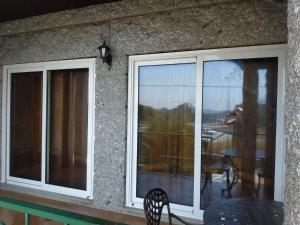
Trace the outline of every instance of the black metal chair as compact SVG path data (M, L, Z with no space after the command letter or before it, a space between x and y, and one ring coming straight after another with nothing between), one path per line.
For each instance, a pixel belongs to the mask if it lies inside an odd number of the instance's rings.
M147 225L158 225L160 224L162 211L165 205L167 209L169 225L172 225L172 218L176 219L182 223L187 225L191 225L190 224L181 219L181 218L170 212L170 208L168 196L165 191L159 188L154 188L148 192L144 199L144 210L147 221Z

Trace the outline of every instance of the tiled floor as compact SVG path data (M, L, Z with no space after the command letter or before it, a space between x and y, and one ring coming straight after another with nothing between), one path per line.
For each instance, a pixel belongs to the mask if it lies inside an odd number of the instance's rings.
M24 225L24 214L18 213L5 209L0 209L0 220L6 223L6 225ZM31 225L62 225L62 223L51 221L33 216L30 218Z
M224 180L224 176L222 175L217 174L213 174L213 182L208 182L206 187L203 192L201 196L201 209L204 209L203 210L207 207L213 202L219 201L220 202L226 200L228 196L226 192L222 197L221 190L222 188L226 188L226 180ZM243 190L241 184L241 180L235 185L234 186L232 190L232 198L249 197L267 199L272 199L273 197L273 192L271 191L269 186L264 184L264 178L262 182L262 183L256 196L255 189L250 190ZM203 179L202 184L204 181Z

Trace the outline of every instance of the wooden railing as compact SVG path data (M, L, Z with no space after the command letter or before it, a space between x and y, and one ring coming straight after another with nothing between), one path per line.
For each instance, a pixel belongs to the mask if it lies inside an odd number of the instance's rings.
M24 213L25 219L25 225L30 225L30 217L31 215L51 220L64 223L64 225L106 225L110 224L119 225L126 225L119 223L113 223L102 219L84 215L59 209L54 208L38 204L22 201L6 197L0 197L0 208L4 208L19 212ZM0 225L7 225L2 221L0 221Z

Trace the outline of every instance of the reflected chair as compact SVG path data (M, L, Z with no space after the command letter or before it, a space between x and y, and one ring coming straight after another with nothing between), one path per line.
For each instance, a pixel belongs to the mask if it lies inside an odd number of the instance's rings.
M256 196L257 198L259 197L259 193L261 186L261 179L265 178L264 177L264 169L260 167L256 169L255 170L255 171L258 177L258 183L257 187L255 187Z
M212 177L211 179L212 174L220 174L225 173L226 175L226 188L221 188L221 195L222 197L226 191L228 193L227 197L232 198L231 190L236 185L238 181L238 168L235 164L231 157L225 156L220 157L216 160L214 161L211 156L211 159L207 159L207 154L203 153L202 152L201 167L202 173L204 176L204 182L200 192L202 195L210 179L210 184L212 181ZM223 162L218 162L217 160L221 160ZM231 170L233 175L231 178ZM204 151L205 149L205 144L204 146Z
M213 158L212 149L212 147L213 141L224 135L225 134L222 134L215 137L214 137L210 135L202 135L202 148L201 169L202 173L204 176L204 181L200 193L203 194L205 189L207 186L208 182L212 183L212 174L216 173L219 174L226 173L226 188L222 188L221 190L221 194L223 197L224 192L228 192L228 197L231 198L231 190L233 185L229 178L230 168L226 159L224 156L216 158L217 157Z
M154 188L148 192L144 199L144 210L147 221L147 225L158 225L160 224L163 207L166 206L167 210L168 218L169 225L172 225L172 218L174 218L183 224L188 225L190 224L186 222L174 214L170 212L170 206L168 196L165 191L159 188Z

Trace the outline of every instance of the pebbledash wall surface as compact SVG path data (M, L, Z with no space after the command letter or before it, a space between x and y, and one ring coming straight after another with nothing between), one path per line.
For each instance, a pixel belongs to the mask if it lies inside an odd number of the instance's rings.
M286 153L285 194L285 198L284 202L285 206L285 225L296 225L300 224L300 142L299 144L300 136L300 93L299 89L300 85L300 0L288 0L288 34L287 71L285 105L285 131Z
M268 0L136 0L125 0L121 1L43 15L0 24L0 73L2 73L1 65L58 60L92 57L98 56L98 48L104 40L110 40L113 61L111 69L98 57L96 61L96 94L94 167L95 171L94 180L94 199L90 204L96 207L124 211L125 198L126 156L127 102L127 82L128 60L129 55L204 49L232 47L287 43L287 1Z

